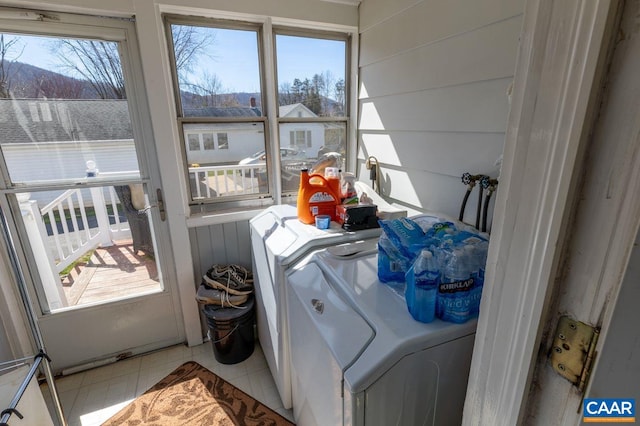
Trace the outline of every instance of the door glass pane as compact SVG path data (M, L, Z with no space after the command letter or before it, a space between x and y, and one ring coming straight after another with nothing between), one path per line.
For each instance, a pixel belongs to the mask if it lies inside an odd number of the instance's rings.
M99 171L93 177L104 178L134 177L139 175L138 165L122 71L120 64L117 44L113 42L4 34L0 34L0 45L4 45L5 55L0 76L0 124L3 136L0 143L11 181L24 184L53 181L77 181L87 178L88 161Z
M344 117L346 105L345 80L346 41L294 36L278 34L276 37L278 89L279 116L283 118L292 117ZM301 103L305 108L295 107Z
M153 238L147 213L138 213L146 205L141 183L80 189L45 191L17 194L22 216L22 220L33 255L29 265L40 278L42 291L40 302L46 312L92 304L97 304L118 299L161 291L162 287L154 256Z
M183 127L185 134L186 143L190 144L187 135L202 135L207 138L212 138L215 133L218 138L218 149L208 149L205 141L205 150L191 150L188 146L186 151L190 184L191 195L193 200L211 199L221 197L268 193L267 164L265 150L265 144L264 123L185 123Z
M39 300L44 312L106 302L163 290L155 260L154 239L146 207L148 203L140 178L139 166L118 44L108 41L9 34L0 34L0 47L4 53L4 60L0 66L0 146L11 182L19 185L25 192L17 194L23 227L32 256L28 256L28 267L40 280ZM84 184L105 181L123 180L123 185L90 187ZM35 184L48 190L26 192ZM67 190L71 182L77 186Z
M175 67L178 79L183 117L258 117L262 115L259 65L258 54L258 36L256 31L173 24L170 26L174 49Z

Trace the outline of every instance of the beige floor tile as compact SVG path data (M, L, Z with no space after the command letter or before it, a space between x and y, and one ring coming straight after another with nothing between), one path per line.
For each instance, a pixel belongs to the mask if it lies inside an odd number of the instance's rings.
M143 393L183 363L192 360L200 364L287 418L292 419L292 411L284 409L261 349L257 343L252 355L246 360L240 363L228 365L219 363L215 358L213 347L210 342L191 348L180 345L145 355L117 362L110 365L79 373L55 380L69 426L88 426L99 425L125 406L132 400ZM46 400L50 403L51 398L47 398L48 391L45 384L41 386Z

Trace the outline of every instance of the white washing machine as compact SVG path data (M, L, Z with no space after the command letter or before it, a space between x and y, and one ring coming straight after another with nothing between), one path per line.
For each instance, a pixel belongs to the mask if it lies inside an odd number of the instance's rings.
M250 220L250 227L253 261L254 283L256 294L256 302L258 337L285 408L291 408L291 385L289 367L289 346L286 322L285 273L288 268L314 248L324 247L350 241L355 241L380 236L380 228L351 232L346 232L336 222L331 222L329 230L321 230L312 225L304 224L298 220L296 207L288 205L276 205L268 208ZM387 205L382 208L391 217L406 216L406 212Z
M439 321L426 324L415 321L408 312L405 300L389 287L378 281L376 239L359 244L352 255L347 245L318 250L305 257L287 274L287 293L291 372L294 417L298 425L459 425L461 421L477 321L473 320L461 325Z

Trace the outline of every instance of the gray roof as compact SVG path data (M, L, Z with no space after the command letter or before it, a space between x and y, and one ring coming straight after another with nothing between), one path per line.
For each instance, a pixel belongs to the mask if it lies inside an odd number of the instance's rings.
M204 107L200 108L184 108L184 116L187 117L254 117L262 115L260 109L247 107Z
M127 102L126 100L52 100L30 99L0 99L0 143L42 142L63 141L110 140L132 139L133 135Z
M309 115L313 117L317 117L317 114L316 114L303 104L301 103L293 103L295 104L281 105L279 108L279 116L282 117L286 117L299 107L307 111Z

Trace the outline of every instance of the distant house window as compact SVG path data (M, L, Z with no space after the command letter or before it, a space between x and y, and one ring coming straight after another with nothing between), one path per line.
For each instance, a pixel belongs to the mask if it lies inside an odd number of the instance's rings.
M229 147L228 141L228 137L227 133L217 133L218 143L218 149L228 149Z
M51 112L49 106L49 104L45 103L40 103L39 105L42 116L42 120L45 121L52 121L52 117Z
M31 117L34 123L35 122L39 122L40 120L40 118L38 110L36 103L29 103L29 109Z
M197 134L189 134L187 135L188 141L187 139L188 147L189 151L200 151L200 144L199 135Z
M215 147L214 142L214 138L213 133L204 133L202 134L203 140L203 147L205 151L210 150L214 150Z
M301 148L312 147L311 131L299 130L290 131L290 146L295 146Z

